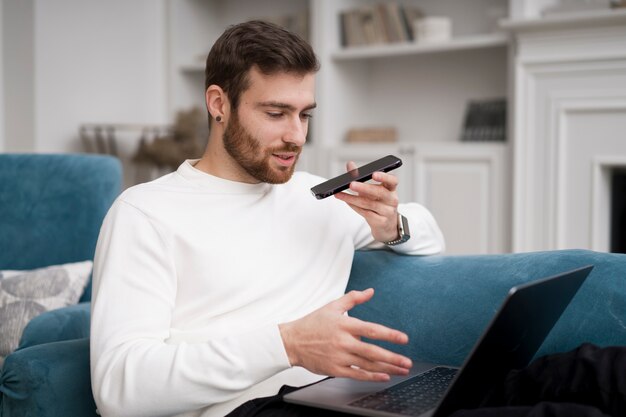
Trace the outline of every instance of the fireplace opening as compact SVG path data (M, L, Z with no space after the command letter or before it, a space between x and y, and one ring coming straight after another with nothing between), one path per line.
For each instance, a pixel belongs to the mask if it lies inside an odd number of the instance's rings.
M611 184L611 252L616 253L626 253L626 168L614 169L612 173Z

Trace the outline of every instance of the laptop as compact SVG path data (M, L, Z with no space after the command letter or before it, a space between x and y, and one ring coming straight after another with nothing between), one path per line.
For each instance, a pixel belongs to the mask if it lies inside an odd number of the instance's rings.
M284 401L297 404L342 412L347 414L380 417L425 416L440 417L447 416L457 410L478 408L487 396L504 378L510 370L523 368L529 363L594 266L580 268L511 288L504 302L460 368L415 362L409 376L392 376L391 380L385 383L353 380L346 378L330 378L285 395Z

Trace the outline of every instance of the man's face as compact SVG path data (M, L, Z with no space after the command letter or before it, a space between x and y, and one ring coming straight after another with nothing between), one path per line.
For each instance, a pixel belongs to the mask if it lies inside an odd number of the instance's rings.
M233 110L226 126L223 138L224 147L230 156L241 169L241 180L247 182L263 182L275 184L286 183L291 177L305 141L312 110L315 106L314 97L314 74L301 75L286 73L280 73L272 75L264 75L254 68L249 72L249 88L241 94L238 108Z

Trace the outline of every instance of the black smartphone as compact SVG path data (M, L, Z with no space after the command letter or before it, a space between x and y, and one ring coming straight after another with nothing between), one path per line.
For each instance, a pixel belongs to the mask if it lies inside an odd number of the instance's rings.
M364 182L370 180L374 172L387 172L402 166L402 160L394 155L389 155L338 176L315 186L311 190L312 194L318 199L323 199L349 188L349 184L354 181Z

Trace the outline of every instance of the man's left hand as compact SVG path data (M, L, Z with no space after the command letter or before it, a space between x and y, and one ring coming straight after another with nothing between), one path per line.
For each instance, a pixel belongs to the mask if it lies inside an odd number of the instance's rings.
M397 211L398 203L398 197L397 193L398 179L393 175L381 172L375 172L371 178L378 184L368 183L352 182L349 189L358 195L353 195L343 192L335 194L336 198L345 202L354 210L359 214L364 217L371 229L373 237L380 242L385 242L394 240L398 238L398 215ZM352 162L348 162L347 169L349 171L358 167Z

